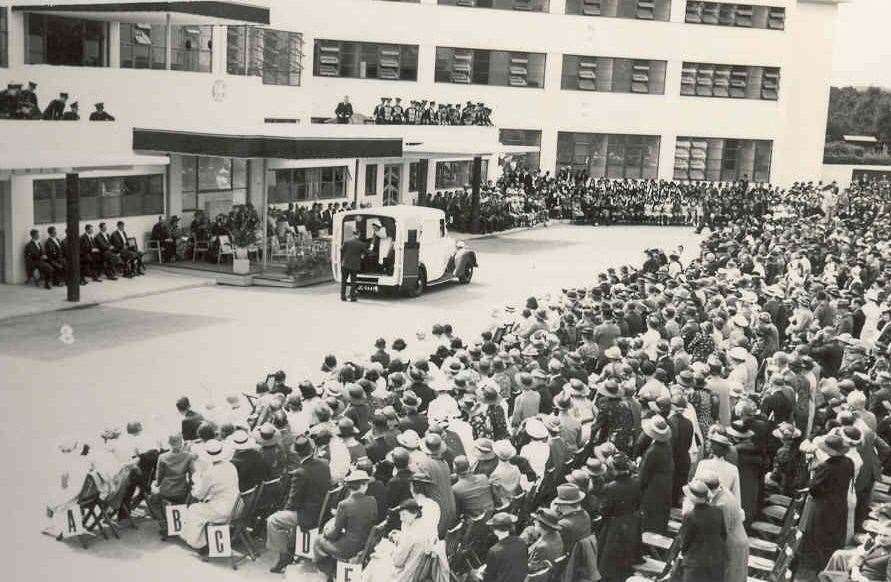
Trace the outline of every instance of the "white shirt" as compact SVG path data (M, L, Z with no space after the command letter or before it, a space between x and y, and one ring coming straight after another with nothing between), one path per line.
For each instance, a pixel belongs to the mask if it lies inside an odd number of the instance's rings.
M429 419L446 419L460 416L460 409L458 404L452 396L445 392L441 392L428 406L427 415Z
M389 236L379 237L379 242L378 263L383 264L386 259L391 251L393 247L393 240Z
M527 459L532 469L540 479L545 474L546 466L550 453L550 447L547 441L533 441L521 448L520 456Z

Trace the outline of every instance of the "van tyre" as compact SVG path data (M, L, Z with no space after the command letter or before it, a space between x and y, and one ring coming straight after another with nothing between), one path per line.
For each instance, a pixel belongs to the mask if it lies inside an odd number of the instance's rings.
M473 266L468 265L461 274L458 279L459 283L464 284L469 284L473 276L474 270Z
M422 265L419 269L418 276L413 287L409 291L409 295L412 297L419 297L424 291L426 287L427 281L426 270Z

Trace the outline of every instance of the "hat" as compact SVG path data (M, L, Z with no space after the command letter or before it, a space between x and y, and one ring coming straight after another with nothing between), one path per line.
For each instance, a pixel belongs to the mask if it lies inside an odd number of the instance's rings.
M683 487L683 492L692 503L696 504L704 504L708 502L709 498L709 489L707 485L700 480L697 479L692 481L687 485Z
M426 471L420 470L416 472L411 476L411 481L414 482L433 484L434 483L432 478Z
M409 450L417 449L419 447L420 441L419 437L416 431L409 429L397 435L396 439L399 444Z
M605 357L610 360L616 360L621 359L622 355L621 351L618 346L612 346L606 349L604 353Z
M572 402L570 397L566 393L562 393L554 398L554 403L559 409L564 410L570 409L572 406ZM564 388L570 384L566 384Z
M417 501L413 497L409 497L400 503L396 508L397 512L406 511L410 511L416 513L421 510L421 507Z
M739 361L745 361L749 353L743 348L738 346L729 350L728 355L730 358Z
M559 485L557 488L557 496L553 501L554 504L561 505L571 505L580 503L585 498L585 494L573 483Z
M730 426L726 430L727 434L737 439L746 439L754 437L754 432L747 428L745 426L742 422L737 420L732 422Z
M420 444L420 449L426 453L433 455L437 455L442 453L444 448L441 437L437 434L430 432L428 432Z
M493 451L493 443L490 439L484 438L479 438L474 443L474 447L477 452L477 458L480 460L490 460L496 457Z
M544 424L548 431L552 434L556 434L560 433L562 427L562 423L558 417L551 415L544 418ZM528 424L527 427L528 430Z
M508 529L517 522L518 518L514 515L503 512L499 512L486 522L486 525L495 529L504 530Z
M421 403L420 399L411 391L406 391L403 395L401 402L402 402L403 407L408 408L415 409L419 407Z
M815 439L817 447L830 456L841 456L845 454L849 448L842 437L835 433L831 433L820 439Z
M708 438L711 442L723 445L728 447L732 446L729 440L723 433L716 431L712 431L708 436Z
M480 397L483 402L487 404L497 404L501 399L501 397L497 387L489 385L487 385L480 388Z
M239 429L230 435L230 440L232 444L233 450L244 450L254 448L255 444L250 438L250 436L246 430Z
M671 429L667 424L664 418L660 415L656 415L648 419L645 419L642 423L643 432L652 438L653 440L661 442L668 442L671 438Z
M501 440L494 443L493 448L495 454L501 461L507 461L516 456L516 450L509 440Z
M599 459L595 457L592 457L586 460L585 467L586 471L593 476L601 476L606 473L607 469L603 462Z
M514 376L515 382L522 387L534 387L534 379L532 375L526 372L520 372Z
M347 483L353 483L357 482L359 483L368 482L370 478L367 472L358 469L354 469L345 477L344 482Z
M304 436L298 436L295 440L293 444L293 448L295 453L300 457L306 457L311 455L313 448L312 442Z
M463 455L459 455L453 459L453 468L456 474L461 475L465 474L470 472L470 465L467 457Z
M789 422L782 422L772 433L772 435L777 438L783 440L794 440L800 437L802 432Z
M357 384L350 384L347 389L347 393L351 401L356 402L364 402L366 399L366 394L364 390L361 385Z
M344 417L344 418L339 419L337 424L338 428L338 435L342 437L355 436L358 432L352 419Z
M557 512L549 508L545 507L541 508L532 516L533 520L552 530L557 530L561 529L560 521L561 517Z
M209 456L213 463L225 461L229 459L231 451L220 441L216 439L210 439L204 443L204 451Z
M861 443L863 439L863 435L861 430L854 426L843 426L836 429L846 445L851 448L858 447Z
M535 440L540 440L545 439L549 436L549 431L543 422L535 418L531 418L526 421L525 430L530 437Z
M609 398L618 398L620 394L619 386L615 379L611 378L599 384L597 388L597 394Z
M585 397L589 394L589 390L588 386L576 378L572 378L569 383L569 390L571 396L580 397Z

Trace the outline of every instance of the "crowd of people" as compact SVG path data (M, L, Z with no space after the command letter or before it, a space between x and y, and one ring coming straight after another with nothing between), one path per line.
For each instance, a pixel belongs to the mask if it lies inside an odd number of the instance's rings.
M292 389L283 370L258 383L252 395L234 394L196 409L185 396L175 404L182 423L164 438L142 419L108 430L87 445L69 440L60 445L61 487L50 496L49 515L72 503L100 504L104 516L128 515L143 498L166 534L161 506L187 501L181 536L190 547L206 552L205 524L227 522L239 497L275 477L281 486L245 527L278 556L272 572L283 572L293 561L295 529L314 530L313 561L331 578L338 560L364 565L364 580L605 580L676 578L691 582L744 582L749 578L881 581L891 574L891 510L887 472L891 467L891 212L888 189L860 184L836 196L809 184L798 184L709 227L699 256L687 261L683 252L648 249L641 265L607 269L582 286L528 298L524 304L493 310L491 324L481 334L463 337L447 322L409 340L379 338L364 358L324 357L319 370L293 372L301 381ZM84 502L82 483L93 483L102 493Z
M0 91L0 119L47 120L57 120L76 121L80 119L79 104L76 100L69 102L69 93L61 92L57 98L50 101L46 108L42 110L39 106L37 92L37 83L30 81L25 89L21 84L9 83L6 89ZM115 121L114 117L105 110L104 102L94 103L95 110L89 116L89 121Z
M459 103L451 104L425 100L412 100L403 106L401 98L381 97L381 102L375 107L371 118L375 124L388 125L466 125L489 126L493 125L491 118L492 109L482 102L474 103L468 100L463 106ZM337 122L343 124L350 123L354 112L348 95L335 107L335 115Z
M117 280L118 272L127 278L144 275L143 254L139 249L136 240L127 233L124 221L118 221L115 230L109 234L106 222L100 222L96 233L92 224L87 224L78 241L80 273L79 285L86 285L88 276L95 282L101 282L103 273L108 280ZM28 279L37 282L42 282L45 290L64 285L68 276L68 236L60 240L55 226L49 226L46 230L45 240L41 241L40 231L34 228L30 232L30 241L26 244L24 254Z

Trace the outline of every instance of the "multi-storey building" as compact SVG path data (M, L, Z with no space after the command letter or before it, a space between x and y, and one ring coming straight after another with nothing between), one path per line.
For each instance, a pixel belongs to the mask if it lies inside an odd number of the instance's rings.
M495 177L502 154L514 152L523 164L554 172L566 167L612 178L647 178L720 181L740 178L781 183L820 176L837 0L749 0L745 3L692 0L312 0L139 2L99 0L0 0L0 84L36 82L40 108L63 91L81 104L81 122L0 120L0 271L7 282L24 280L21 250L30 228L65 222L65 172L81 174L83 222L125 218L134 232L147 232L159 214L189 217L197 208L216 213L246 199L261 204L348 201L376 204L412 201L418 194L463 186L471 180L471 158L483 158L483 176ZM347 94L356 113L370 117L381 97L449 103L482 102L493 109L494 128L329 124L336 105ZM95 102L104 102L115 123L86 122Z

